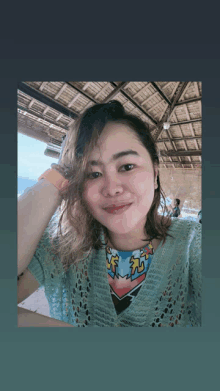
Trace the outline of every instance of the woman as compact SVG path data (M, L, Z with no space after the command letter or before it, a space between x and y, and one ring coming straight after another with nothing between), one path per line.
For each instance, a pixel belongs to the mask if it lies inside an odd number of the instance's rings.
M155 144L145 123L135 116L127 115L119 102L113 101L107 104L95 105L84 113L68 136L59 163L40 177L37 189L30 194L28 201L23 198L20 205L20 229L18 233L18 272L24 272L26 284L31 280L29 293L33 291L32 287L44 286L50 309L51 318L58 319L59 324L83 327L89 326L128 327L161 327L174 326L185 327L201 325L201 232L200 225L189 221L174 221L157 213L162 193L159 177L159 161ZM39 314L35 324L33 318L31 325L38 326ZM23 219L25 211L29 213L29 219ZM20 298L22 298L22 283L20 283ZM23 238L28 230L29 240ZM31 224L35 224L35 234L33 229Z

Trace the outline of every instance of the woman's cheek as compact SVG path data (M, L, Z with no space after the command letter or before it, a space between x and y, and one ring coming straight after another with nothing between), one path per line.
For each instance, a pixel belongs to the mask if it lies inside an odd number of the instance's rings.
M96 186L91 183L92 184L86 184L86 185L84 189L83 196L85 201L89 206L91 208L97 203L99 199L99 195L98 191L97 186Z
M154 189L154 179L152 174L141 173L140 175L136 175L136 176L131 184L132 184L136 192L137 192L141 195L146 193L147 192L145 191L150 192L151 189Z

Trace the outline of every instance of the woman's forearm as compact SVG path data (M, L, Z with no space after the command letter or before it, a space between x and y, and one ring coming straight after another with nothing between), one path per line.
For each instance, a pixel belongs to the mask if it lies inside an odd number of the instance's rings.
M18 306L18 323L18 327L75 327L70 324L39 314L36 313Z
M17 244L18 242L17 261L17 272L19 276L28 266L33 256L37 246L51 218L61 202L61 198L58 189L45 179L41 179L41 180L24 192L24 194L19 197L18 202L17 214L18 228L18 237Z

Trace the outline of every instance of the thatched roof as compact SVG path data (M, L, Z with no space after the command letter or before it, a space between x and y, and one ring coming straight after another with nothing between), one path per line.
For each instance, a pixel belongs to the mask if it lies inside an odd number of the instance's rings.
M193 169L201 168L202 118L201 100L202 96L202 82L178 82L174 81L166 82L67 82L38 82L18 82L18 132L25 134L47 143L46 155L58 157L63 136L67 133L69 127L85 109L96 103L103 103L115 99L121 102L127 112L138 116L147 123L160 151L160 159L161 167ZM170 129L164 129L164 123L170 122Z

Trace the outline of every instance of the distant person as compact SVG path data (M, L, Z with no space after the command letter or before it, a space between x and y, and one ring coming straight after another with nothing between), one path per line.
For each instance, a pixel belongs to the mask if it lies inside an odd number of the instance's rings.
M180 203L180 199L176 198L174 201L174 208L172 208L172 211L170 213L170 217L178 217L180 215L180 211L179 207Z
M201 209L198 213L199 221L199 223L202 223L202 211Z

